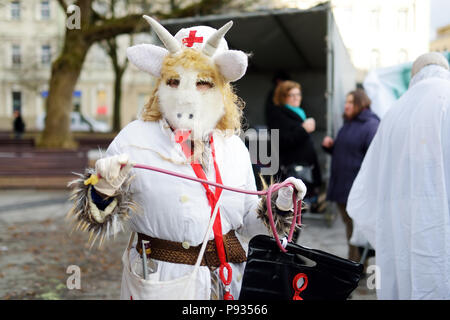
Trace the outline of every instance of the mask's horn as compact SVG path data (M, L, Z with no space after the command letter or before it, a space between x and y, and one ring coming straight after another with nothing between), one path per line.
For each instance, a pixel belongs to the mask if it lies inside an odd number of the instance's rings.
M233 25L233 21L229 21L212 35L205 44L203 49L202 52L206 55L210 57L212 57L214 54L219 45L221 40L232 26Z
M173 54L181 50L181 46L179 42L160 24L157 21L150 17L146 15L143 16L150 25L169 52Z

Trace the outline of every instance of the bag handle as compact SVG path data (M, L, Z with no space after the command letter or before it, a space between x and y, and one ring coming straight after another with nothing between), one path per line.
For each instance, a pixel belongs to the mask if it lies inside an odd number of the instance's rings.
M297 199L297 195L295 191L295 186L290 182L286 181L282 183L277 183L270 186L267 191L267 200L266 198L269 222L273 235L278 246L282 252L286 253L287 251L281 242L277 233L274 221L271 204L271 194L276 191L284 187L291 186L294 188L293 196L293 207L294 205L293 211L294 211L291 225L287 240L289 242L291 242L296 225L301 225L301 211L302 201Z

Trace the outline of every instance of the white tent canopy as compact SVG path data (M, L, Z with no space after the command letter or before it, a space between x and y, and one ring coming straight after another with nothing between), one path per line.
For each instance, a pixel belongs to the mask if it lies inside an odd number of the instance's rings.
M408 88L411 76L412 61L405 63L389 67L372 70L365 78L363 85L372 102L371 107L374 112L381 118L383 118L386 112L390 109L391 105L403 95ZM442 53L450 63L450 52Z

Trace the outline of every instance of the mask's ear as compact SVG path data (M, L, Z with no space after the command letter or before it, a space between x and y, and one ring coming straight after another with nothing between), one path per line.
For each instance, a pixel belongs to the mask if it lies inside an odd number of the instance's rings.
M248 65L248 56L244 52L236 50L227 50L223 52L214 56L214 63L218 66L221 73L227 81L231 82L236 81L242 77L245 73Z
M156 77L160 77L160 73L163 60L166 55L169 54L168 50L161 47L150 44L141 44L130 47L128 47L126 52L129 60L139 69L143 71L147 72Z

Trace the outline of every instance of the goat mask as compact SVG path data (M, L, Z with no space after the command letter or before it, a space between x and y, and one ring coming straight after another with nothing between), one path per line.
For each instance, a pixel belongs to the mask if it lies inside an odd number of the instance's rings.
M216 126L225 113L223 90L225 84L240 79L245 73L247 66L247 56L243 51L229 50L223 35L232 27L232 20L218 30L205 26L200 26L182 29L173 37L162 25L148 16L144 16L166 48L144 43L127 48L127 57L137 68L150 74L159 79L157 94L161 114L174 129L191 131L193 140L204 140Z

